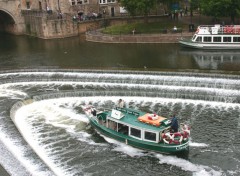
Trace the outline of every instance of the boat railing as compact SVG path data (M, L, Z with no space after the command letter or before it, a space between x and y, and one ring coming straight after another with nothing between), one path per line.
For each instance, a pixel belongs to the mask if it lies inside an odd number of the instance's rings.
M216 30L217 28L217 34L240 34L240 25L223 25L225 26L221 25L202 25L198 26L198 27L197 31L202 30L208 30L211 34L215 28ZM213 34L215 34L214 32Z
M140 111L139 113L138 111L127 108L124 108L116 107L116 110L118 110L125 113L133 115L138 116L140 115Z

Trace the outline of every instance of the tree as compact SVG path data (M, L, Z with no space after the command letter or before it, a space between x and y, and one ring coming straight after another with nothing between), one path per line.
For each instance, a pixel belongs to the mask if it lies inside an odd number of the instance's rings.
M201 0L201 2L200 2L203 13L207 15L212 16L216 19L220 17L226 17L230 16L231 18L232 23L234 23L235 19L239 14L240 8L240 1L238 0Z
M147 22L147 17L149 13L155 6L158 0L118 0L123 7L128 11L131 16L134 16L138 14L140 15L144 15L145 19L146 19L145 21Z

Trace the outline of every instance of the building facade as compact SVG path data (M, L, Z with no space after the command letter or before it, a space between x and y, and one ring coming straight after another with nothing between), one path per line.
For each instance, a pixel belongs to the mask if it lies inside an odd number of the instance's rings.
M36 10L45 11L49 10L53 12L57 12L65 14L76 14L80 12L86 14L92 13L103 14L107 16L111 16L111 17L120 15L124 12L121 7L117 0L21 0L21 9L24 10Z

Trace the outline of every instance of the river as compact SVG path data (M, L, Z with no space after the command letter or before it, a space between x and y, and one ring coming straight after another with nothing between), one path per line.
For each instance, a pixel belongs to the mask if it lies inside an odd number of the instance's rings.
M12 175L20 176L73 175L89 175L93 176L104 175L110 176L131 175L177 175L234 176L240 175L240 115L240 80L239 72L240 54L235 51L199 51L183 49L176 44L108 44L90 43L78 38L71 38L55 40L44 40L23 36L0 35L0 164ZM91 103L98 107L112 108L119 98L123 98L129 107L151 112L157 112L163 116L169 117L175 112L180 122L187 123L191 126L191 140L189 153L183 156L167 155L139 150L118 142L96 133L88 124L88 120L80 106ZM12 106L21 105L22 100L26 100L26 104L13 111ZM10 111L13 116L15 124L10 117Z

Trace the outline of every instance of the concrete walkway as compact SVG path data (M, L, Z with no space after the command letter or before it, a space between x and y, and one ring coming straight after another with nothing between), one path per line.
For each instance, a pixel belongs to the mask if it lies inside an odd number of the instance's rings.
M194 34L191 32L171 33L163 34L162 33L156 34L139 34L115 35L110 35L101 33L101 30L97 30L93 31L90 31L86 32L86 41L96 42L105 43L178 43L178 40L183 37L186 38L190 38Z

